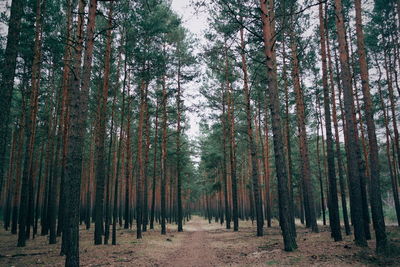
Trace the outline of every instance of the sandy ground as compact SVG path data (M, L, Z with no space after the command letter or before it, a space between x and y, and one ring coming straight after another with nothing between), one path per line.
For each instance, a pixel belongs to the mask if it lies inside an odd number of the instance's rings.
M327 227L320 226L320 233L313 233L301 226L298 227L298 235L297 240L299 247L297 251L288 253L282 250L282 239L279 228L275 221L272 228L266 228L264 237L255 237L255 226L248 222L240 222L239 232L234 232L217 223L209 223L200 217L195 217L184 225L184 232L178 233L175 225L169 225L167 229L167 235L161 236L158 227L143 234L143 239L137 241L134 230L119 229L117 235L117 246L107 245L93 246L93 230L81 230L81 266L188 266L293 266L400 266L400 255L390 256L377 256L374 252L374 241L369 241L369 248L359 248L354 245L351 236L345 237L343 242L333 242ZM48 245L47 237L39 236L33 240L29 240L26 247L22 248L16 247L17 237L1 229L0 234L0 266L63 266L65 257L59 256L60 239L56 245ZM400 245L400 231L398 227L389 227L388 232L392 244Z

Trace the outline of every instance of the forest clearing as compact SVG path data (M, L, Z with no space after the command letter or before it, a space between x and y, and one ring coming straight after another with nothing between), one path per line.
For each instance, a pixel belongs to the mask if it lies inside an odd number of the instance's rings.
M4 0L0 5L0 266L266 266L270 265L385 266L400 266L400 104L400 0L26 0Z
M81 228L81 266L133 266L161 266L192 267L211 266L331 266L398 266L400 261L400 255L382 256L376 256L372 248L360 248L354 245L350 236L332 246L329 235L329 229L325 227L321 229L320 233L311 233L305 228L300 226L298 230L299 249L294 253L283 252L280 242L280 234L276 220L272 228L266 230L265 238L255 237L254 232L254 225L249 221L243 223L239 232L234 232L226 230L223 225L215 222L210 223L204 218L195 216L185 225L185 231L178 234L176 226L170 225L165 236L158 235L159 228L146 232L141 240L132 239L135 230L118 229L119 244L115 246L93 246L91 239L93 232ZM52 246L48 244L46 237L39 236L24 248L17 248L12 245L15 241L2 230L0 236L3 242L0 246L0 266L64 266L64 258L59 256L60 245ZM396 226L388 227L390 241L400 244L400 232ZM369 247L373 247L372 240Z

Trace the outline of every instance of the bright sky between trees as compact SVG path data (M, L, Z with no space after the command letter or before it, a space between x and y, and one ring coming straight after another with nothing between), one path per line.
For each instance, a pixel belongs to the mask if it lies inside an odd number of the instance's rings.
M188 30L194 34L196 38L200 40L198 48L196 52L199 52L201 48L200 46L204 39L203 36L204 31L207 27L207 19L206 14L194 14L194 9L190 5L190 0L172 0L171 7L177 14L181 16L184 25ZM203 98L199 95L199 91L200 83L193 82L186 85L185 92L185 106L192 106L198 103ZM188 113L188 122L190 126L187 133L190 138L192 139L200 135L199 129L199 125L200 119L199 112L195 111Z

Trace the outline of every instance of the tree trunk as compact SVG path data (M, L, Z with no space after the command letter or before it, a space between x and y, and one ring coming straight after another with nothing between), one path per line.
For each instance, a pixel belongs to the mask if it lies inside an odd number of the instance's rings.
M124 120L125 116L125 97L126 91L127 69L127 60L125 54L124 67L124 77L123 82L122 101L121 118L120 123L119 140L117 154L116 172L115 176L114 195L113 211L112 234L112 245L116 245L116 227L117 221L118 211L122 206L118 207L118 195L119 183L121 167L121 155L123 139ZM121 38L121 49L119 61L120 59L121 61L122 47L124 40L124 35ZM119 88L119 82L117 82L117 88ZM126 34L125 32L121 34ZM116 76L119 77L119 75ZM122 197L122 195L119 196ZM118 71L119 73L119 68Z
M334 158L333 141L332 131L331 124L331 114L329 94L327 71L326 51L325 28L325 23L323 11L323 6L321 1L319 5L320 38L321 52L322 61L323 81L324 108L325 120L326 137L327 151L328 172L329 186L329 203L330 225L332 235L335 241L341 241L342 239L340 226L339 209L338 205L337 188L336 174Z
M296 37L293 30L291 30L290 42L292 62L293 65L292 70L293 83L294 89L296 96L296 103L297 121L299 133L299 145L301 160L301 171L303 191L304 205L305 209L306 227L311 227L313 232L318 232L318 228L316 220L315 210L314 195L311 182L311 175L308 144L307 139L306 124L304 100L304 97L300 82L300 75L298 57L297 52L297 48Z
M231 179L232 195L232 212L234 227L234 231L238 231L239 226L238 211L238 203L237 180L237 171L236 164L237 166L236 155L235 127L234 108L234 102L233 89L226 76L227 81L227 85L228 111L228 120L230 124L229 130L230 156Z
M146 87L146 97L145 120L145 133L146 131L144 158L144 190L143 188L144 193L143 197L142 226L142 231L145 232L147 231L148 219L148 176L149 158L150 144L151 146L150 137L150 115L148 99L147 94L148 96L148 90Z
M178 215L177 213L178 225L178 233L183 231L183 219L182 196L182 185L181 162L181 114L182 110L181 105L183 101L181 98L181 62L178 58L177 83L177 93L176 97L177 107L177 125L176 148L176 152L177 184L177 202L178 208L177 206ZM179 47L177 52L179 53Z
M264 50L266 58L267 78L268 91L270 102L270 108L272 120L272 128L273 134L276 170L278 181L279 214L280 220L280 225L283 233L284 245L285 251L294 251L297 247L295 235L294 219L292 215L292 205L289 198L290 194L288 183L287 168L284 147L284 137L281 128L281 119L279 101L277 77L276 60L275 50L273 45L274 41L273 37L275 33L275 31L271 25L271 22L274 16L273 3L266 4L265 0L260 0L261 16L263 24Z
M267 226L271 228L272 220L272 208L271 193L270 176L271 178L270 162L269 158L270 154L269 135L268 121L268 117L267 102L265 108L264 131L265 141L263 145L262 144L264 157L265 179L265 186L266 212ZM260 133L261 135L261 131L260 129Z
M398 188L398 184L396 175L395 170L395 157L391 158L390 145L390 138L389 119L386 110L382 94L381 82L382 72L380 68L379 62L377 60L375 54L376 65L379 74L378 79L378 86L381 108L383 113L384 119L385 130L386 140L386 152L388 160L389 171L391 178L393 196L394 200L397 219L398 224L400 227L400 202Z
M320 121L318 117L317 119L318 124L317 127L317 132L316 134L317 138L316 143L317 157L318 175L320 188L321 206L322 213L323 219L323 225L326 225L326 217L325 206L324 191L323 186L322 173L320 163L320 159L319 136ZM319 94L317 94L317 97L319 97ZM319 114L316 115L319 117Z
M166 187L167 171L166 167L167 157L167 100L168 101L166 85L166 78L163 74L162 89L162 129L161 160L161 234L166 235ZM164 49L165 51L165 46Z
M8 137L11 105L13 92L14 82L20 35L21 27L21 20L23 13L24 0L12 0L11 6L6 48L4 52L4 60L2 63L1 71L2 77L0 84L0 108L1 106L0 119L1 123L0 128L0 192L2 192L3 179L6 161L6 154Z
M289 190L290 204L292 205L291 210L293 212L292 216L294 221L294 200L292 183L293 179L293 165L291 147L291 142L290 138L291 134L290 130L289 95L287 74L286 67L287 69L286 62L286 56L287 58L286 52L285 45L282 45L282 59L283 63L282 70L282 78L284 83L285 103L285 113L284 138L284 142L285 154L287 157L287 166L288 184ZM302 224L304 224L304 206L301 201L299 203L301 212L300 219ZM302 198L302 189L300 184L299 189L299 194L301 200ZM285 33L283 33L283 40L285 40ZM282 42L285 43L285 41Z
M131 146L131 116L132 116L130 111L131 103L131 99L129 99L129 90L130 92L129 83L130 81L129 76L129 72L128 70L127 89L128 106L127 109L128 113L126 129L126 151L125 174L125 195L124 218L124 229L128 229L130 220L129 216L130 212L130 196L129 198L130 189L129 191L130 185L130 179L132 171L131 164L132 159Z
M226 229L231 229L231 212L229 199L228 192L228 187L227 164L226 140L227 132L227 122L226 105L227 99L226 91L224 85L222 85L222 108L221 121L223 133L222 139L223 153L223 158L222 167L224 187L224 195L226 223ZM227 50L226 39L224 42L225 71L226 80L228 73L227 64Z
M346 236L351 234L351 230L348 216L346 196L345 187L346 189L345 182L345 173L340 145L339 132L336 103L336 96L333 75L333 70L331 56L330 46L329 35L327 31L325 31L326 47L328 59L329 75L329 79L331 92L332 112L332 116L335 132L335 142L337 163L338 169L340 189L343 218L345 227ZM340 80L338 80L338 87L340 87ZM326 26L326 15L324 23ZM327 7L325 4L325 14Z
M369 147L369 159L370 163L369 165L371 174L370 185L370 201L372 216L376 239L376 251L384 251L387 247L387 240L382 204L380 184L380 171L378 161L379 163L379 158L378 151L379 151L376 134L376 129L374 121L374 108L371 97L369 85L369 79L368 70L362 25L361 4L361 0L355 0L356 20L356 29L358 53L359 57L360 71L362 82L362 86L365 108L365 114L367 126Z
M234 115L233 90L230 84L229 70L228 51L227 45L225 40L224 47L224 65L225 85L222 86L223 102L222 118L223 128L223 167L222 174L223 178L225 199L226 225L227 229L230 229L230 223L233 215L234 231L238 231L239 224L237 211L238 207L237 198L237 186L236 163L236 154L235 131ZM226 142L227 144L226 135L229 139L229 162L232 193L232 202L231 202L229 194L229 182L226 157ZM232 203L232 209L231 209L230 205Z
M388 93L390 105L389 104L392 120L394 139L393 141L394 145L394 149L397 155L398 165L399 167L400 165L400 146L399 139L400 139L398 130L396 114L396 105L393 87L392 77L390 72L390 68L388 62L386 49L385 48L384 55L384 68L385 70L387 83Z
M113 4L111 1L108 16L108 27L106 41L106 45L104 61L104 72L102 90L101 96L99 100L97 118L98 120L96 142L96 193L95 216L95 232L94 237L95 245L98 245L102 243L102 238L104 225L103 212L104 200L105 174L105 148L107 108L107 101L109 85L110 65L111 52L112 34L112 20Z
M366 239L369 240L371 239L370 226L370 222L367 191L367 184L369 179L368 156L364 135L363 123L362 122L362 117L359 104L357 84L356 77L357 76L353 75L352 80L354 83L354 89L353 93L355 97L355 105L354 121L356 122L355 129L359 128L358 127L358 122L360 125L361 141L361 145L357 147L357 155L359 167L360 182L361 188L362 203L364 220L364 228ZM349 59L350 66L354 69L354 64L351 56ZM350 55L354 55L353 54L352 42L349 42L350 46ZM350 41L352 38L351 31L349 31L349 35ZM357 138L359 141L360 137L358 134L357 130ZM359 119L357 119L357 112L359 116ZM361 150L361 146L363 150L363 154Z
M69 113L70 128L69 129L67 153L66 158L65 177L66 185L68 189L65 218L65 223L63 235L65 236L65 250L66 255L65 266L79 266L79 232L80 210L81 177L82 173L82 158L84 142L84 135L83 133L86 129L86 121L88 105L84 102L88 97L88 91L84 91L80 90L81 80L81 67L83 43L84 16L85 4L84 0L80 0L78 4L78 18L76 32L76 41L72 81L70 90Z
M242 69L244 77L244 83L243 88L245 96L246 113L247 125L247 130L249 145L250 149L252 170L251 174L253 186L253 190L255 206L255 212L257 224L257 236L263 236L263 226L264 222L263 219L262 204L260 190L258 174L257 161L257 156L256 145L254 139L252 123L251 112L250 94L248 85L248 81L247 64L245 56L244 51L245 44L244 43L243 28L242 27L240 33L241 39L241 43L242 51L241 55L242 63Z
M139 111L138 134L138 153L137 151L138 158L139 174L137 178L136 206L136 217L137 229L136 227L137 239L142 238L142 220L143 198L144 194L143 189L143 185L145 173L145 169L143 155L143 133L144 123L146 108L146 93L147 87L146 83L143 79L140 86L140 107Z
M83 139L85 136L87 114L86 107L88 104L88 93L90 84L90 80L92 67L93 52L94 44L94 37L96 14L97 4L97 0L90 0L88 12L88 16L86 30L85 48L82 75L81 89L82 93L82 105L85 109L86 118L81 119L84 121L85 125L83 126L85 130L82 131ZM93 175L93 168L90 168L90 171L87 192L87 198L86 221L86 228L89 229L90 227L90 220L92 208L92 182L94 182ZM94 149L91 149L90 164L94 166L94 159L93 157Z
M112 188L112 180L114 172L115 166L112 159L115 154L115 149L114 144L116 137L115 129L114 123L115 125L115 113L118 87L120 74L121 56L122 50L123 40L121 37L121 43L119 48L118 57L117 70L116 75L117 79L113 91L113 100L111 110L111 118L110 137L108 149L107 164L107 172L106 205L105 232L104 244L108 244L110 233L111 216Z
M24 247L26 243L26 239L29 238L29 231L31 224L29 213L29 209L33 210L33 198L33 160L35 144L36 126L38 107L38 103L39 87L41 75L40 71L41 67L42 34L42 26L46 0L36 0L36 7L35 32L34 55L31 77L30 108L26 119L26 137L28 144L26 147L25 156L24 167L22 179L22 184L19 214L19 222L18 247Z
M12 205L12 209L11 232L13 234L17 234L18 219L19 211L19 201L21 197L21 175L23 155L24 137L24 125L26 120L24 111L25 107L25 101L23 96L22 103L22 108L21 117L19 121L18 134L18 142L16 168L15 180L16 180Z
M11 212L11 198L15 189L13 186L15 184L14 175L15 167L14 169L16 155L17 137L17 127L15 127L12 132L12 136L10 152L10 162L7 175L7 179L5 188L4 197L3 204L4 202L5 207L3 215L4 228L7 232L8 231L10 224L11 216L10 218ZM43 146L42 145L41 162L42 160L43 150Z
M154 229L155 210L156 198L156 186L157 158L158 138L158 121L159 103L157 98L156 108L155 120L155 124L154 147L153 164L153 168L152 187L152 201L151 205L150 222L150 229Z
M347 45L346 43L344 19L341 0L335 0L336 25L339 45L340 61L342 71L341 77L344 95L344 105L347 130L348 148L347 158L348 170L350 184L351 204L352 221L354 226L355 240L356 244L360 246L367 246L366 238L363 226L363 217L362 200L359 175L357 150L358 148L357 131L354 119L355 110L354 107L354 98L351 83L351 75L349 63L349 57Z

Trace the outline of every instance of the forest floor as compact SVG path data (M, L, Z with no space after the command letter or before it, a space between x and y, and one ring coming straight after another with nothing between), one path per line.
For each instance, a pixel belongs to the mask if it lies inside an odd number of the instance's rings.
M184 232L178 233L175 225L168 225L167 235L160 235L158 228L143 233L143 239L137 240L134 230L117 230L117 246L107 245L93 246L93 229L87 230L81 229L80 255L82 266L186 266L271 266L275 265L316 266L400 266L400 255L380 256L374 253L375 241L369 241L369 248L358 248L352 241L352 236L344 236L344 241L338 242L332 242L328 227L320 226L320 233L312 233L300 225L297 231L298 235L297 240L299 248L294 252L286 252L282 250L283 242L277 222L274 223L272 228L266 228L264 237L255 237L255 225L248 221L241 221L239 231L226 230L223 225L214 222L210 224L200 217L194 216L192 220L184 224ZM60 246L60 239L56 245L48 245L47 237L39 236L27 242L27 246L23 248L16 247L17 236L4 231L0 224L0 266L64 266L64 257L59 256ZM400 247L400 228L393 226L389 226L388 231L392 246Z

